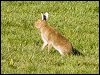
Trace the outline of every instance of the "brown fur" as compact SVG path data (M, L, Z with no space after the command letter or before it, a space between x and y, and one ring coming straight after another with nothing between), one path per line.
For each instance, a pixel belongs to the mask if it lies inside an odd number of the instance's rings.
M61 55L63 55L72 53L72 49L73 49L72 45L69 41L68 39L67 39L58 32L48 25L47 21L43 20L40 20L40 19L35 22L35 27L39 29L40 30L42 39L45 44L45 40L47 42L48 48L48 53L49 51L52 46L57 50L58 50ZM42 47L43 47L43 46L42 45Z

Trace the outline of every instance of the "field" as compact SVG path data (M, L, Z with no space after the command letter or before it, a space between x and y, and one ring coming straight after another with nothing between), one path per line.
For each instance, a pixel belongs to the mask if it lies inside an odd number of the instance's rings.
M99 74L99 1L50 1L1 1L1 73L4 74L84 74ZM37 19L41 18L41 12L47 12L49 13L48 24L53 27L64 36L70 40L75 48L85 55L84 57L82 56L73 56L75 55L66 56L62 59L61 56L53 47L49 55L46 47L43 51L40 51L43 43L41 39L39 30L34 27L34 23Z

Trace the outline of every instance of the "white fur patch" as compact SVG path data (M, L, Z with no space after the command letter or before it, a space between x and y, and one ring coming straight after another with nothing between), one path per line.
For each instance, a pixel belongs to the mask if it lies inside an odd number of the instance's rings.
M46 16L46 21L48 19L48 15L47 11L44 15Z
M44 15L47 21L48 17L48 13L46 12L45 14L41 13L42 19L43 21L44 19Z

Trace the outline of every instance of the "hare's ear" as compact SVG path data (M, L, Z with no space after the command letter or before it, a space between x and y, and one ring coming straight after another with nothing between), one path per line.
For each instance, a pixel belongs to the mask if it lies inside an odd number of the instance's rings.
M44 14L41 13L42 19L43 20L47 20L48 18L48 13L47 12Z
M48 13L47 12L43 15L46 17L44 17L46 21L48 18Z

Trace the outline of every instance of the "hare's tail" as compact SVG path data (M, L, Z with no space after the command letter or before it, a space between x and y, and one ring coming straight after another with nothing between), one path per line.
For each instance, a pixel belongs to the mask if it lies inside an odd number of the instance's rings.
M72 53L74 55L79 55L77 56L81 55L84 56L82 53L77 50L78 49L73 48Z

